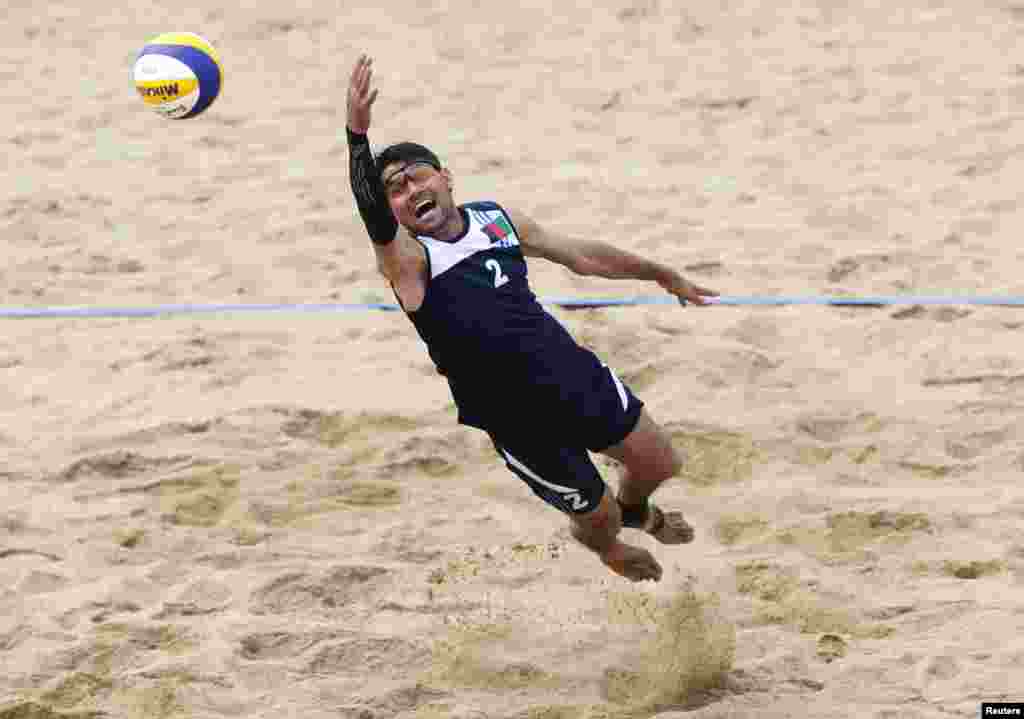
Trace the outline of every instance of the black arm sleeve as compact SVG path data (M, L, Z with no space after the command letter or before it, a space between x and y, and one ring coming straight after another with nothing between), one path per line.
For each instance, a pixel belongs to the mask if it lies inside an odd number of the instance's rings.
M367 229L370 238L375 244L384 245L393 241L399 227L388 204L377 171L368 139L365 134L357 134L346 128L350 160L350 182L359 212Z

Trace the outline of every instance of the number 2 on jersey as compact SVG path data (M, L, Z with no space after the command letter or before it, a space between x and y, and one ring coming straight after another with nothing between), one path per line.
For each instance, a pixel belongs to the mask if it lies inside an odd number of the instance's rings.
M486 268L494 273L494 287L498 288L507 283L509 280L508 276L503 274L500 265L496 259L489 259L483 264Z

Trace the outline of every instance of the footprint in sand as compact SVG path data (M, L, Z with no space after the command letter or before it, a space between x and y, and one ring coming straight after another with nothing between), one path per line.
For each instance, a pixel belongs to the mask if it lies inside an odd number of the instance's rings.
M458 470L459 467L490 458L494 450L489 446L482 447L475 441L476 437L470 436L463 429L429 435L419 435L411 436L393 444L384 454L381 472L384 477L404 477L409 470L419 471L434 477L446 476Z
M230 605L233 598L233 591L229 585L212 579L201 579L189 585L176 596L173 600L165 602L162 610L152 617L158 620L170 618L208 615L226 610Z
M381 567L356 565L340 567L320 576L303 573L291 573L280 576L255 591L252 597L251 611L256 614L286 614L330 610L364 600L372 600L374 589L378 588L391 572Z
M740 320L730 328L723 332L723 336L761 350L770 350L779 348L783 341L778 321L767 317L749 316Z
M234 464L220 464L196 468L193 472L176 473L140 484L118 486L115 491L117 495L142 494L152 496L162 516L172 523L185 526L212 527L219 523L224 514L238 500L242 468ZM197 464L192 457L181 459L192 465ZM130 533L122 536L131 537Z
M332 448L338 447L350 438L358 435L379 436L415 430L423 426L422 422L395 414L365 412L355 413L327 412L308 408L274 407L271 412L282 418L281 431L289 437L311 440Z
M295 633L284 631L259 632L246 635L240 640L239 655L249 661L261 661L287 659L299 656L311 648L326 641L338 639L341 633L333 631L319 630Z
M459 464L449 461L450 454L435 454L428 451L421 453L405 454L400 451L395 453L396 459L382 464L374 468L375 475L382 479L406 479L419 473L430 477L439 478L454 475L459 469Z
M48 654L37 656L34 671L38 676L54 676L71 673L107 677L138 668L148 656L184 653L195 648L194 638L181 628L165 624L153 624L110 622L95 625L94 630L87 637Z
M844 415L812 414L801 416L796 421L796 429L801 433L823 442L837 442L857 434L878 432L883 426L881 419L875 414L868 412L858 414L854 416Z
M96 477L118 479L122 479L142 474L151 474L158 470L172 466L185 464L192 461L192 456L178 455L166 457L149 457L130 451L119 450L114 452L95 455L75 461L64 469L48 478L51 481L62 483L76 481L80 479Z
M937 680L941 681L954 678L961 673L959 663L955 657L948 655L936 655L925 660L921 666L921 679L925 682Z
M185 372L223 365L226 360L240 356L248 360L267 360L279 356L280 352L276 345L280 340L279 336L266 333L260 336L246 335L244 341L238 332L221 333L201 333L167 342L140 355L118 360L109 364L110 370L121 371L136 365L141 365L158 373ZM232 374L237 374L239 370L233 370Z
M666 425L674 445L682 451L685 461L679 477L695 486L709 487L724 483L742 482L751 478L754 466L760 458L760 451L749 434L735 432L709 425L676 422Z
M828 271L827 277L830 282L835 283L840 282L856 274L877 274L902 264L906 264L906 258L887 253L867 253L849 257L841 258L832 265Z
M320 516L342 511L380 511L401 506L404 500L402 488L398 482L386 481L362 481L346 479L348 475L356 473L356 468L350 465L334 469L330 480L294 480L286 485L287 496L258 499L253 498L248 501L248 516L266 527L287 527L314 521ZM242 541L258 543L263 535L255 527L248 527L248 535L238 537ZM354 527L336 529L348 533L356 531Z
M378 543L372 551L377 556L389 557L404 563L419 564L426 564L436 561L442 556L442 552L438 549L429 548L431 543L424 531L410 531L404 528L394 530Z
M349 639L322 647L307 664L304 673L333 676L338 674L371 672L377 675L401 678L412 673L415 668L424 664L430 658L430 648L396 637L379 637L363 636Z
M952 437L946 440L945 449L947 454L957 460L969 460L974 459L990 450L1001 446L1011 438L1012 428L1008 427L1001 429L970 433L959 437Z
M418 682L414 684L405 684L375 696L359 699L349 704L338 707L341 717L356 719L389 719L398 715L409 716L422 715L415 710L423 706L451 696L449 692L433 688Z
M59 591L70 584L70 580L63 575L51 572L35 570L28 572L18 583L15 594L22 595L28 595L45 594Z
M773 371L780 368L783 363L779 358L748 347L738 348L728 348L720 347L710 349L704 352L704 363L707 367L698 375L701 383L713 389L749 384L761 384L771 379Z

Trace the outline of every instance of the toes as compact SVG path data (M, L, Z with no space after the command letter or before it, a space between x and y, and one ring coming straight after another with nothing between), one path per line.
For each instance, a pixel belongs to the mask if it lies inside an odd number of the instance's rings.
M691 542L694 537L694 529L683 517L681 513L675 512L665 513L663 526L653 536L661 542L667 544L679 544Z
M667 526L676 534L682 538L684 538L688 541L694 537L694 529L680 514L672 517L666 522Z
M638 582L647 580L660 581L662 574L662 569L659 563L651 557L643 560L636 560L624 562L612 562L607 564L614 572L633 582Z
M637 581L649 580L660 581L662 574L662 569L659 563L653 557L649 557L643 562L638 564L636 573Z
M660 581L662 574L662 570L660 566L655 564L643 567L636 567L629 573L628 578L634 582L638 582L647 580Z

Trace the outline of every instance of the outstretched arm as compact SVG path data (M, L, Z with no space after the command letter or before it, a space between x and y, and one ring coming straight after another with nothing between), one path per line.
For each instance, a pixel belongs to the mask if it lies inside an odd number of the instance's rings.
M350 80L347 98L347 119L346 130L350 160L350 182L358 209L377 253L379 266L383 272L390 252L384 250L396 237L398 226L388 203L377 170L367 135L370 124L371 108L379 92L374 88L371 92L372 60L365 55L361 55L356 62Z
M633 279L657 282L666 291L678 297L680 302L701 305L708 304L707 297L717 295L715 291L693 284L684 278L674 269L598 240L581 240L555 233L541 226L531 218L519 212L508 211L517 229L524 255L543 258L562 265L580 275L602 277L612 279Z

